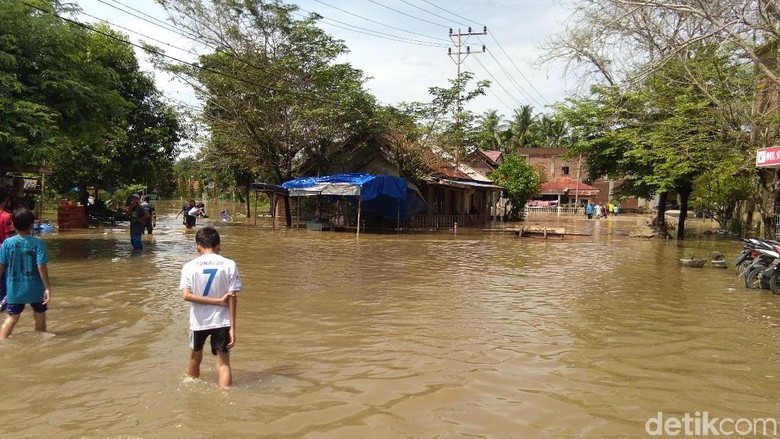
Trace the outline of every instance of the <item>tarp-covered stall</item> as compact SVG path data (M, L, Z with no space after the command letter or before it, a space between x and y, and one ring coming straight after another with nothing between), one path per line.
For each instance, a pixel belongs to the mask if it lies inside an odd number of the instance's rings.
M291 197L319 196L346 197L353 197L357 199L358 209L358 232L359 234L361 212L368 215L389 218L406 218L426 211L426 204L418 189L400 177L385 175L376 175L357 173L348 173L316 177L304 177L288 181L282 184L283 188L288 190Z

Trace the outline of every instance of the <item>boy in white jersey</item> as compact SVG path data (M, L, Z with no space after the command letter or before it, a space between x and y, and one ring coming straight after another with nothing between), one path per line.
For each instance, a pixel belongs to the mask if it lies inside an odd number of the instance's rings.
M191 302L190 319L190 345L191 351L186 375L195 378L199 378L205 340L210 337L212 354L217 355L217 370L220 387L229 387L232 382L232 374L229 353L236 341L235 330L237 298L236 293L242 290L242 284L235 261L220 256L220 235L213 227L207 226L198 230L196 234L196 249L200 256L184 265L181 275L180 286L185 301Z

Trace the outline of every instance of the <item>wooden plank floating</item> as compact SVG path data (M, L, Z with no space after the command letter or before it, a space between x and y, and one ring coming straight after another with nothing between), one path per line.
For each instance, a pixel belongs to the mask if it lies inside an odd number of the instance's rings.
M525 226L518 228L486 229L482 230L486 232L494 232L511 233L518 237L527 237L556 238L562 238L566 236L590 236L590 233L566 232L565 228L561 227L548 227L531 225L533 226Z

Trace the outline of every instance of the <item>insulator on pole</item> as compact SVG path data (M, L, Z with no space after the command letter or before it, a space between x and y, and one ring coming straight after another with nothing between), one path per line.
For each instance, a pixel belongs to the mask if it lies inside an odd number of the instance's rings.
M471 33L472 32L472 28L470 27L468 27L468 33Z
M449 28L449 34L451 37L453 33L453 29L451 28Z

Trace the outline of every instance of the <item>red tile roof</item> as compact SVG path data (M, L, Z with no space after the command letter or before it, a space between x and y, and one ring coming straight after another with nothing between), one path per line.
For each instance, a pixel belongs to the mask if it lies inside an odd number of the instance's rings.
M573 195L578 192L581 195L596 195L600 192L598 189L590 185L580 182L578 183L576 179L569 177L563 176L550 181L546 182L541 185L540 193L545 194L553 194L564 193L568 190L569 195Z

